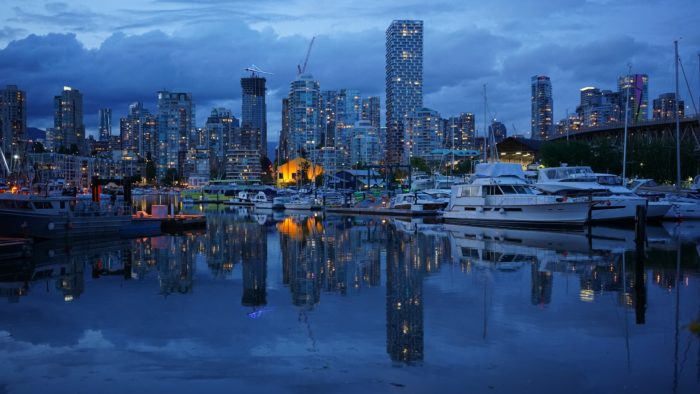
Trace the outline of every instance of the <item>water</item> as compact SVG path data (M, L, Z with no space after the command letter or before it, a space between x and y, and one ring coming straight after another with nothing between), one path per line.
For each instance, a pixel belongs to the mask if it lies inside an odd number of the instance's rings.
M637 258L631 229L594 228L591 242L583 233L568 234L419 224L373 218L267 215L236 209L207 207L208 230L181 235L129 240L93 240L68 246L60 243L39 244L31 262L2 262L0 317L0 392L28 393L161 392L382 392L695 393L700 389L700 346L695 324L700 324L700 275L697 242L700 237L700 224L649 228L649 246L643 263Z

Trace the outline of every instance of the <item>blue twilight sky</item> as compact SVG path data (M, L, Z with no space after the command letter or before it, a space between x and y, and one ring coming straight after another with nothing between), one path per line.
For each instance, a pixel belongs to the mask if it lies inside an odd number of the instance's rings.
M484 115L483 84L487 86L489 114L504 122L510 132L530 134L530 76L542 73L552 78L556 120L575 110L581 86L615 89L617 77L631 67L633 73L648 73L650 97L674 90L673 40L680 38L681 56L696 103L700 84L698 58L700 51L699 0L552 0L467 2L463 0L337 1L273 0L189 0L116 1L82 0L63 2L36 0L3 0L0 6L0 85L17 84L28 93L29 126L52 126L52 98L67 84L84 92L87 132L95 134L98 108L113 107L113 133L118 132L118 118L125 115L129 103L139 100L154 112L156 90L192 91L197 107L197 126L203 125L212 107L225 106L240 116L240 77L246 74L242 69L252 64L275 74L268 78L268 133L272 142L279 134L281 103L312 36L317 36L307 69L319 80L322 89L356 88L364 95L380 95L384 112L385 29L393 19L424 19L424 105L440 112L444 118L462 112L476 112L478 129L482 129ZM686 99L689 113L694 113L685 83L681 78L681 96Z

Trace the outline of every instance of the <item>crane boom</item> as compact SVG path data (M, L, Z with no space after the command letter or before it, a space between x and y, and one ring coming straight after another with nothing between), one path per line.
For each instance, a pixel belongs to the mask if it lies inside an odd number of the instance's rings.
M299 65L298 64L297 69L299 75L304 74L306 69L310 55L314 41L315 41L315 36L313 36L311 40L304 60L303 65Z
M252 74L254 76L258 74L266 74L273 75L273 73L267 72L262 70L258 67L255 65L253 64L249 67L247 67L243 70L248 71L250 71Z

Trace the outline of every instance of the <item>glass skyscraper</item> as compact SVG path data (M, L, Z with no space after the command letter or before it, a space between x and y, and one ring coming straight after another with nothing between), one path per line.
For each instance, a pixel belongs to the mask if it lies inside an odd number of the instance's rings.
M553 108L552 88L550 78L543 75L536 75L531 78L531 101L532 105L531 120L531 138L541 140L545 140L554 135Z
M622 114L621 121L625 121L625 99L629 100L629 105L627 106L628 116L628 123L634 123L644 121L648 119L648 76L645 74L634 74L632 75L622 76L618 78L618 92L620 97Z
M266 89L266 79L256 75L249 77L241 78L242 96L242 109L241 128L242 132L251 135L259 136L259 138L254 138L249 142L254 146L247 146L246 149L259 151L261 157L267 157L267 136L266 103L265 99Z
M6 89L0 90L0 145L8 156L11 151L17 151L19 140L24 140L27 126L26 97L26 93L18 88L16 85L8 85Z
M410 114L423 107L423 21L417 20L394 20L386 31L386 107L387 147L386 164L406 164L409 159L403 155L404 149L404 124Z
M324 130L321 113L320 86L318 81L314 80L312 75L308 74L302 74L297 79L292 82L290 87L288 111L289 116L288 149L289 159L304 157L312 161L316 159L319 147L321 146L323 130Z
M98 113L98 117L100 126L99 131L99 141L108 141L111 135L112 127L112 112L110 108L101 108Z
M80 91L67 86L66 85L60 95L54 97L54 146L57 150L61 148L68 149L77 148L80 153L84 153L85 137L85 129L83 121L83 97Z
M184 166L190 137L195 131L195 106L190 93L179 93L164 91L158 91L158 147L157 174L159 178L163 178L168 168L176 168L179 177L184 177Z

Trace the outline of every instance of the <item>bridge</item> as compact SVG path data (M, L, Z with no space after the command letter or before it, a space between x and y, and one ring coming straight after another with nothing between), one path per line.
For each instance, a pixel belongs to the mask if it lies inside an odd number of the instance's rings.
M649 121L630 123L628 126L628 138L635 137L641 137L650 142L664 140L675 140L676 126L675 120L649 120ZM568 139L578 141L590 141L603 138L614 140L617 143L622 144L624 131L624 123L617 123L596 127L588 127L573 131L568 134ZM686 143L693 144L696 150L700 150L700 116L691 117L685 117L680 120L680 126L681 142ZM552 140L567 140L567 134L562 134L549 139Z

